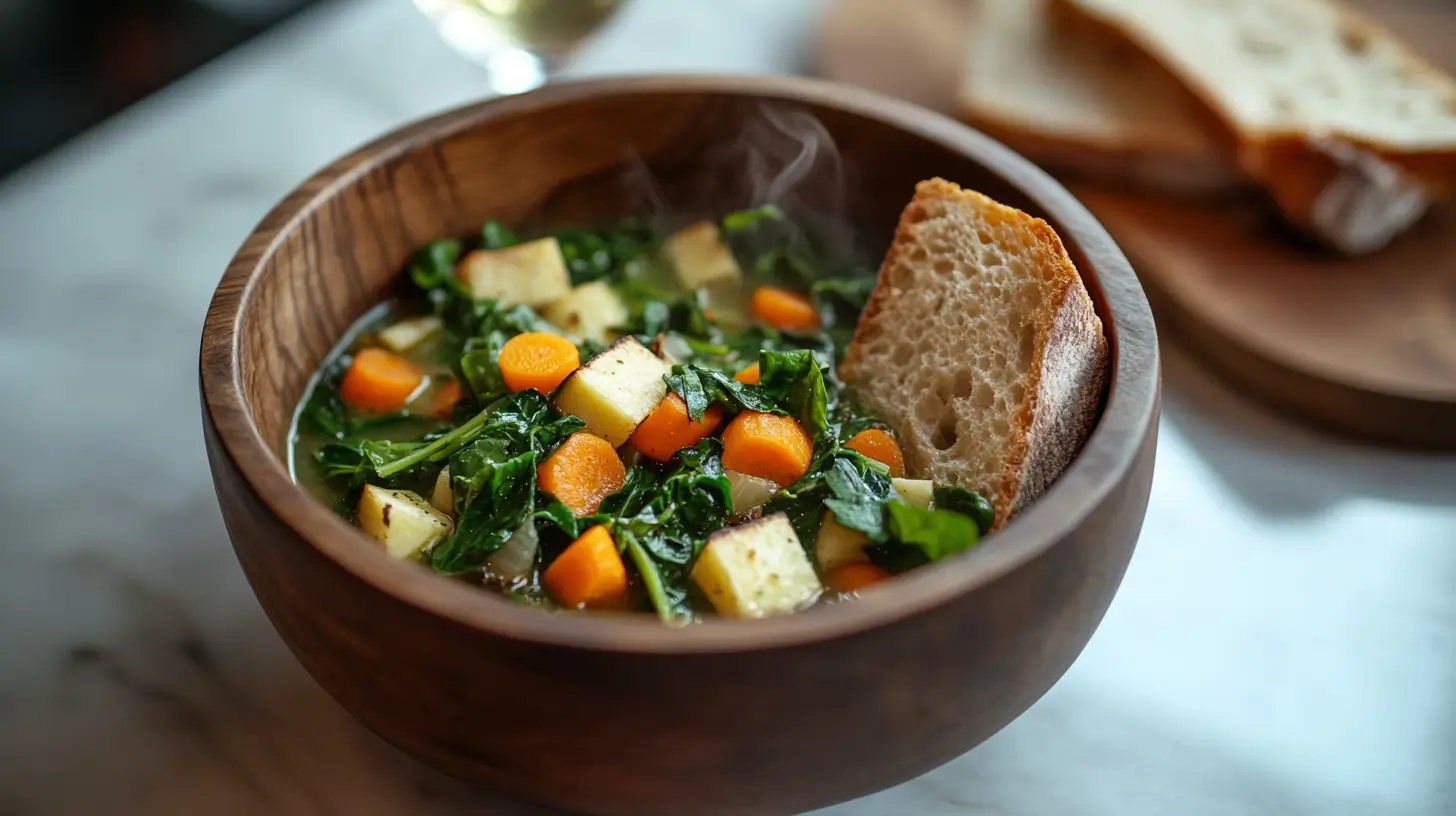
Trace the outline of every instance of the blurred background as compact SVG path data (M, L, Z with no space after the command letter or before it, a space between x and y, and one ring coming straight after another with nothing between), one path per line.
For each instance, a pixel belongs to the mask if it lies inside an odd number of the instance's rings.
M0 0L0 177L8 174L18 167L199 66L323 0Z

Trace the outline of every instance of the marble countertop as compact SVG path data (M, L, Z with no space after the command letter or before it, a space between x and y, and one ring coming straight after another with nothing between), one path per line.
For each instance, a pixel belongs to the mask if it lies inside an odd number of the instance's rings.
M0 447L9 466L0 477L0 554L0 814L235 814L538 813L454 782L406 758L354 723L303 672L265 621L228 546L208 479L196 395L196 350L203 312L224 264L252 224L295 183L325 161L391 127L482 93L481 74L446 48L406 0L356 0L328 4L140 105L0 186ZM1139 549L1103 625L1066 677L1023 717L970 754L903 786L823 812L837 816L892 814L1179 814L1372 814L1412 816L1456 813L1456 458L1392 453L1347 444L1298 428L1230 393L1171 347L1166 350L1166 404L1153 494ZM818 4L783 0L638 0L576 66L577 73L695 70L778 73L800 71Z

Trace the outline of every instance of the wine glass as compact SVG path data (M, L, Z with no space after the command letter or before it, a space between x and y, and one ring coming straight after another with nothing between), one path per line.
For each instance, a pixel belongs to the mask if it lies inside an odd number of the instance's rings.
M455 49L485 67L490 88L499 94L513 94L530 90L544 84L589 36L613 15L626 0L413 0L417 8L433 21L443 38Z

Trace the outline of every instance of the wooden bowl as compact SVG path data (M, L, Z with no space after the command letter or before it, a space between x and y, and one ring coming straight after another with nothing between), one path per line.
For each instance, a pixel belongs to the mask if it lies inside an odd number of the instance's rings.
M1079 654L1105 612L1133 551L1149 495L1159 405L1158 349L1150 309L1126 259L1090 214L1053 180L996 142L941 115L866 92L805 79L700 77L619 79L568 84L459 109L399 130L334 163L301 185L264 218L230 263L208 312L200 350L205 436L217 493L236 554L265 612L306 669L348 711L398 748L449 774L557 807L602 814L781 813L829 805L902 782L954 758L1005 726L1046 692ZM966 556L904 575L858 600L758 623L714 620L682 630L662 627L653 616L544 613L390 559L292 481L285 466L289 417L312 372L349 324L387 294L412 250L433 238L471 233L488 217L515 223L575 221L644 212L643 207L710 212L757 203L771 180L752 168L803 167L803 142L773 136L817 129L832 137L840 156L817 153L814 172L780 181L773 194L853 224L855 236L887 236L918 179L940 175L1047 218L1061 234L1104 320L1112 351L1111 386L1103 414L1084 451L1045 497ZM747 158L744 138L764 140L760 158Z

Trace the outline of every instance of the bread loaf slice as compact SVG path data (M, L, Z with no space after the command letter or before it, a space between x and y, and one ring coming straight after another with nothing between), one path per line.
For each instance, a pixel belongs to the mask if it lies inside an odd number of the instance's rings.
M1107 376L1108 349L1102 326L1083 283L1056 233L1046 222L940 179L921 182L902 216L865 311L838 371L858 401L889 424L903 447L908 475L966 487L982 493L995 507L997 528L1047 489L1073 459L1093 427Z
M1127 182L1166 193L1205 195L1239 189L1246 185L1233 159L1203 120L1207 115L1189 92L1140 51L1119 40L1060 19L1046 0L978 0L971 16L971 40L961 84L960 107L963 118L1052 172L1068 172L1099 180Z
M1140 48L1194 93L1223 125L1243 171L1263 186L1291 221L1340 250L1351 254L1377 250L1421 217L1433 196L1456 188L1456 81L1412 54L1394 35L1325 0L1054 0L1068 13Z

